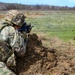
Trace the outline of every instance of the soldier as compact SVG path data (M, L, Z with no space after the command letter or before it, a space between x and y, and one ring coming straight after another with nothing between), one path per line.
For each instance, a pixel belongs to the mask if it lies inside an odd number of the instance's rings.
M27 39L26 40L27 35L26 37L27 33L29 33L31 30L31 25L27 25L25 21L26 16L25 18L24 14L20 13L16 10L12 10L8 12L6 18L5 16L5 20L1 23L0 28L0 43L1 41L0 50L0 61L1 61L5 62L7 66L11 68L11 67L16 66L15 55L19 57L25 56L24 55L26 51L26 47ZM5 46L5 50L4 48Z

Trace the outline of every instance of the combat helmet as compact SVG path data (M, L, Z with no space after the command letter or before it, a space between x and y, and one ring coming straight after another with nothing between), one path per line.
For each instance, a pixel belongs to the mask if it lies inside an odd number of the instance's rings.
M14 24L15 25L17 25L21 27L23 24L25 20L26 16L23 16L25 15L21 13L20 14L18 10L11 10L7 12L5 19L6 20Z
M15 16L14 15L11 21L16 25L20 26L21 27L24 23L26 17L23 15L25 14L19 13Z
M7 12L5 18L5 20L11 21L13 17L14 16L15 16L19 13L18 10L11 10Z

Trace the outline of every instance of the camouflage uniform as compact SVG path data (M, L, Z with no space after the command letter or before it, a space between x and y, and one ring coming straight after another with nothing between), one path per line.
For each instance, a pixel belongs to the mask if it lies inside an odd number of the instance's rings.
M14 28L10 26L10 28L9 27L6 27L1 31L1 34L0 34L0 43L1 45L0 45L0 61L2 61L0 64L1 65L1 63L3 64L2 67L0 67L0 75L17 75L13 73L12 71L7 68L8 65L9 68L15 67L16 66L15 55L14 55L14 50L12 50L12 48L9 48L9 44L10 44L10 46L13 46L13 43L11 43L13 39L13 37L11 37L10 42L9 39L8 39L9 37L7 37L8 36L8 32L7 31L9 29L11 28L11 30L13 30L13 34L14 34ZM10 33L12 32L9 30ZM7 43L7 41L9 42ZM4 63L2 63L2 62L4 62ZM4 31L6 31L4 32ZM5 41L3 42L3 41ZM6 63L4 64L4 63ZM5 65L5 64L7 64ZM4 33L4 34L3 34ZM8 40L7 40L8 39ZM4 65L4 66L3 66Z
M15 42L14 43L15 33L16 35L14 27L10 26L8 22L7 24L6 20L5 22L2 22L0 26L3 26L1 27L6 26L1 30L0 35L0 41L5 43L6 46L11 46L12 47L13 46ZM12 49L8 50L4 50L8 53L9 52L13 52L11 53L15 52L10 50ZM7 27L7 25L8 25L8 26Z
M21 13L17 13L19 12L15 10L10 10L12 11L8 11L10 12L8 13L6 18L5 18L4 22L2 22L0 26L2 27L3 26L7 26L5 27L4 27L0 33L0 40L3 41L4 41L14 49L18 55L24 55L26 50L25 46L23 45L25 45L24 41L24 37L22 33L20 32L18 32L18 30L14 28L15 25L21 27L22 26L24 22L26 17L22 14ZM26 34L25 32L24 36ZM22 52L22 53L21 54L21 52Z
M20 32L17 31L19 30L17 30L12 26L17 25L23 26L21 25L25 22L24 21L25 16L23 14L19 14L18 11L16 14L16 11L11 11L10 11L8 15L7 13L7 16L3 22L1 23L0 28L1 28L0 35L0 43L1 41L0 50L0 61L1 61L5 62L8 67L12 67L16 65L15 57L14 50L16 52L17 56L21 56L25 54L26 49L23 36ZM6 74L11 75L16 75L14 74L8 74L8 72L11 73L11 71L7 68L4 66L3 67L4 63L0 62L3 64L1 68L0 66L0 70L1 70L2 70L2 71L0 71L0 74L1 75L5 75L3 74L8 75ZM6 70L4 73L3 70L4 70ZM11 12L12 12L14 13L12 14ZM10 13L11 15L12 16L9 15ZM3 47L2 45L3 42ZM5 45L5 50L4 48ZM21 18L23 19L20 19Z

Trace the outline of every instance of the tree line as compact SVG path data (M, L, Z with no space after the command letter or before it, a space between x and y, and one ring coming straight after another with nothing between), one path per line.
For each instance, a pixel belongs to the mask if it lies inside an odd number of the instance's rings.
M56 6L44 5L27 5L23 4L11 3L4 3L0 2L0 10L8 10L12 9L23 10L75 10L75 7L62 6L60 7L61 6Z

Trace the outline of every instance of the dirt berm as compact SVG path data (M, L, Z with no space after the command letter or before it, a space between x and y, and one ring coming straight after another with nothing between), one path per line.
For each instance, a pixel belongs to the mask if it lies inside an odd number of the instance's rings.
M24 57L22 58L18 58L17 61L17 68L16 66L17 71L17 75L75 75L75 46L70 44L69 42L69 44L65 44L61 43L60 46L59 46L56 48L53 47L49 49L42 46L42 42L41 41L36 34L33 34L29 36L28 49ZM56 40L55 44L57 42Z

